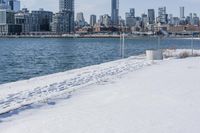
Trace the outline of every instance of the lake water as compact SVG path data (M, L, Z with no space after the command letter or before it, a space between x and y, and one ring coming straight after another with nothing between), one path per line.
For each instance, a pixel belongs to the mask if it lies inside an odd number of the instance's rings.
M6 39L2 38L4 39L0 39L0 84L21 80L44 75L50 74L87 66L106 62L116 60L121 58L120 49L120 39L68 39L54 38L50 39L46 38L16 38ZM127 39L125 45L125 57L127 57L144 53L146 49L157 49L157 39L150 38L146 38L134 39ZM187 39L162 39L160 47L165 48L191 48L191 40ZM200 49L200 40L195 40L194 45L195 49Z

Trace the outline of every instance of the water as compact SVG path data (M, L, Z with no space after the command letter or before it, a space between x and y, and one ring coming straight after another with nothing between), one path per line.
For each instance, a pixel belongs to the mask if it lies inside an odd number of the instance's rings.
M0 84L21 80L44 75L50 74L87 66L101 63L116 60L121 58L120 51L119 39L59 39L33 38L14 38L10 39L0 39ZM146 49L154 49L158 47L156 39L144 38L139 39L127 39L125 49L125 57L127 57L144 53ZM185 39L162 39L160 47L165 48L191 48L191 40ZM200 43L199 39L194 41L194 46L196 49L200 49Z

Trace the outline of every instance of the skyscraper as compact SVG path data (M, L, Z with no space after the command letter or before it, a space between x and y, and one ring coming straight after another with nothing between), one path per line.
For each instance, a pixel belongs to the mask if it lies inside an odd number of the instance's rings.
M7 2L7 0L0 0L0 9L10 9L10 7Z
M69 11L74 12L74 0L59 0L59 10L61 11L66 10L64 11Z
M84 17L84 16L83 12L79 12L78 14L77 12L76 21L76 26L80 27L84 27L86 24Z
M168 14L166 12L166 7L160 7L158 10L158 22L162 24L167 24L168 22Z
M135 10L136 9L132 8L131 7L130 12L131 17L135 17Z
M184 7L180 7L180 17L181 19L185 18L184 12L185 8Z
M128 11L125 15L126 26L131 27L135 26L136 24L136 20L137 22L135 15L135 9L133 8L131 8L129 13Z
M70 33L74 32L74 11L75 13L74 8L74 0L59 0L59 8L60 14L56 14L58 15L54 18L57 19L58 17L58 19L63 18L62 19L66 19L67 20L61 22L63 22L63 25L66 24L67 24L66 27L67 31L66 29L66 32ZM64 16L66 16L62 18L62 14Z
M78 22L82 21L80 22L85 22L85 21L84 17L83 12L79 12L78 14L77 12L76 21L80 21Z
M20 10L20 1L18 0L7 0L7 2L11 9L12 10L16 12Z
M154 24L155 22L155 10L153 9L148 9L148 18L149 24Z
M96 15L91 15L90 18L90 26L94 26L96 23Z
M114 26L118 26L119 22L119 0L111 0L111 11L112 9L111 14L112 25Z

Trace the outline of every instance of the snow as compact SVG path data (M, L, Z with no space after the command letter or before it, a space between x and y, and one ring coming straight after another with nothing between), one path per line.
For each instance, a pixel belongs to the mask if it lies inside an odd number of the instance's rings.
M0 86L0 111L5 114L0 115L0 125L1 133L64 133L68 132L73 133L130 133L134 132L141 133L192 133L199 133L200 129L199 125L200 121L200 89L200 57L193 57L182 59L172 58L154 62L146 60L144 56L138 56L116 61L56 74L14 83L5 84Z
M146 61L144 56L139 56L137 57L133 57L126 59L103 64L70 71L65 72L51 75L32 79L24 81L2 85L0 87L0 114L7 113L13 110L35 103L48 100L48 99L58 97L61 95L66 94L71 95L72 92L82 87L101 82L106 82L110 78L114 78L112 77L118 75L139 69L152 64L152 61Z

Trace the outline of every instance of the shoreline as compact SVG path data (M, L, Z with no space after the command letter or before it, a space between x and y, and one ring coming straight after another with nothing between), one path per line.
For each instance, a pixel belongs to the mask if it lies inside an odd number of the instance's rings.
M0 126L3 133L10 133L14 132L19 133L35 133L46 132L50 133L59 132L70 132L79 133L83 131L100 133L101 132L110 133L110 128L115 129L116 133L135 131L140 133L148 131L159 133L164 130L174 133L178 131L183 132L182 125L186 125L187 131L191 131L199 130L198 121L191 128L190 121L194 120L198 117L199 93L199 74L199 57L182 59L169 59L158 62L147 62L140 58L131 58L105 64L94 66L81 71L77 71L80 75L76 75L77 72L60 75L63 79L57 77L53 84L48 81L53 79L47 78L48 82L41 80L33 82L34 81L27 82L28 86L23 84L13 85L13 88L8 88L11 93L5 92L0 89L2 96L0 100L3 108L0 111L6 111L6 107L8 112L0 116ZM44 82L45 87L41 84L37 83ZM132 123L137 126L128 126ZM79 82L81 78L85 81ZM76 125L81 125L78 129ZM145 127L145 131L140 129ZM32 87L36 84L37 88ZM66 82L58 82L64 80ZM169 130L169 125L172 125ZM176 73L175 76L171 74ZM78 76L76 79L74 76ZM141 128L136 128L141 126Z
M111 38L116 39L120 39L120 35L98 35L92 36L94 35L77 36L73 36L71 35L67 36L63 36L61 35L57 36L41 35L35 35L25 36L17 35L13 35L11 36L0 36L0 39L7 38L68 38L77 39L75 38L80 39L84 38L88 39L86 38L91 39L89 38L94 39L98 38L101 39L108 39L110 38L113 39ZM153 38L159 37L156 35L145 36L143 35L139 36L135 35L130 36L126 35L125 38L127 39L144 38L148 37ZM162 36L160 37L169 38L174 38L187 39L191 39L193 38L190 36L170 36L164 37L166 36ZM193 39L200 39L200 37L194 37Z

